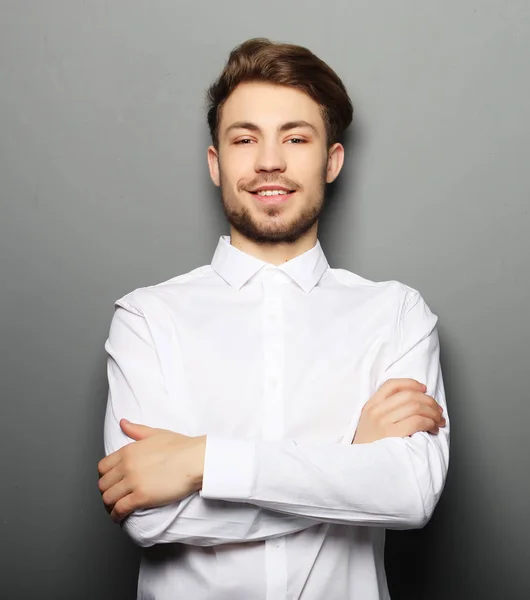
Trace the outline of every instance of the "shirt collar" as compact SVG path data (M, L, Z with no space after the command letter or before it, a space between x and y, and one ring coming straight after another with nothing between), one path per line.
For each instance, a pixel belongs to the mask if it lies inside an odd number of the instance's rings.
M211 263L212 269L230 285L239 291L256 273L269 264L238 249L230 244L230 236L221 236ZM288 275L305 293L309 293L317 284L329 266L319 241L318 240L313 248L281 265L276 267Z

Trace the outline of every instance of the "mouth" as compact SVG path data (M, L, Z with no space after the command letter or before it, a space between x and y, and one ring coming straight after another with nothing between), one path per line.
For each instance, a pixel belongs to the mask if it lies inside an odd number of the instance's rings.
M283 187L267 186L263 186L255 190L249 192L258 202L266 204L279 204L284 203L291 199L296 192L296 190L290 190Z

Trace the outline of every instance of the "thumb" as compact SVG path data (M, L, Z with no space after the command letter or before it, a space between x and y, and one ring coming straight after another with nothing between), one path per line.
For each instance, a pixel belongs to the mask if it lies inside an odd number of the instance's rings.
M129 437L137 441L148 437L152 435L157 432L157 429L153 428L143 425L131 422L126 419L120 419L120 426L123 432Z

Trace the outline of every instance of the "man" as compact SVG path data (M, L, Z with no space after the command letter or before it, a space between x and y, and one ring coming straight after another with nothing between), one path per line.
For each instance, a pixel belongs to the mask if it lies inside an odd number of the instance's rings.
M221 189L222 203L230 225L230 237L221 237L211 263L158 285L137 289L118 301L107 342L109 394L104 433L106 457L99 462L99 488L108 512L143 550L138 593L140 599L290 600L373 600L389 598L384 569L385 529L421 528L429 521L444 486L449 458L449 429L442 414L446 407L439 357L437 319L416 290L397 281L373 282L345 270L330 268L317 238L318 219L324 204L325 185L336 179L343 165L344 149L338 140L352 118L352 105L341 80L328 66L305 48L258 39L247 41L233 51L219 79L210 87L208 121L213 138L207 157L211 178Z

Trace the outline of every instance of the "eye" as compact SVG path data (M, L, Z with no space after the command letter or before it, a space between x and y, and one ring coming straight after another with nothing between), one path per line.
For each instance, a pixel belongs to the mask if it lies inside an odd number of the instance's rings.
M293 137L295 138L291 138L288 140L286 141L293 143L298 144L307 142L306 141L306 140L301 138Z
M253 140L249 138L245 138L235 141L235 144L244 145L252 142Z

